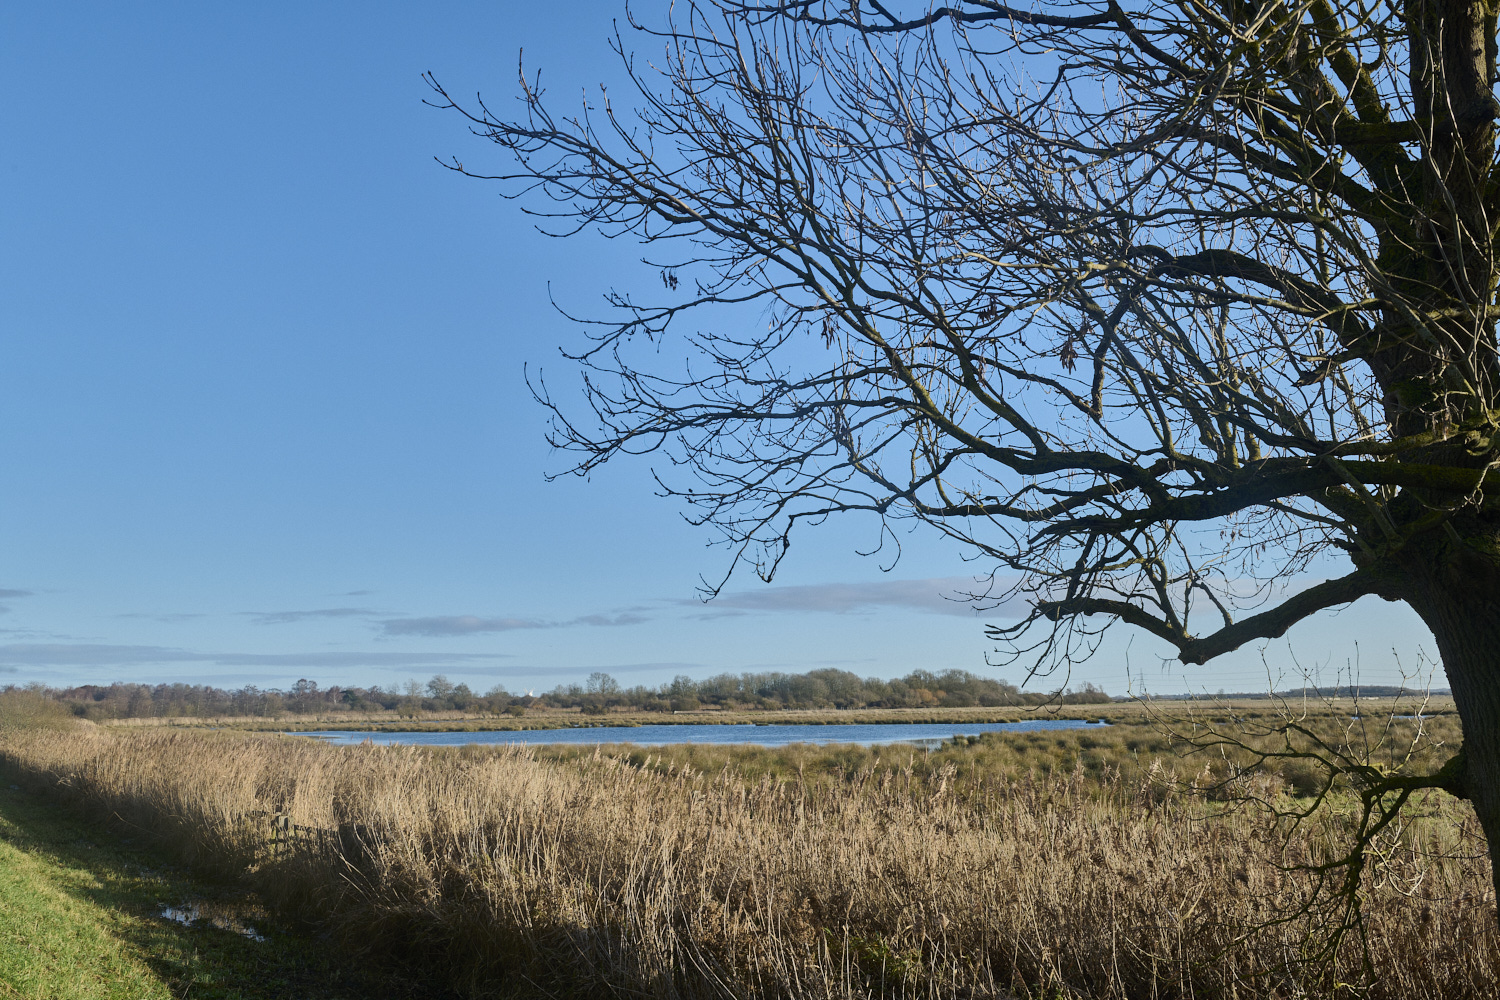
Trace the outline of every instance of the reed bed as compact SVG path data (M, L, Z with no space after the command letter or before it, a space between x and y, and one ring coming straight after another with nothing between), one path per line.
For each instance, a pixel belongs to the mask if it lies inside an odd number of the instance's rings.
M834 782L755 776L728 768L708 774L648 755L543 759L527 748L333 747L298 738L172 730L111 730L76 723L66 729L0 732L0 752L13 774L162 841L186 861L244 881L279 913L315 926L348 951L404 955L477 996L510 994L792 998L1073 996L1109 998L1266 997L1476 998L1494 996L1500 957L1489 871L1469 815L1433 798L1367 873L1364 940L1375 975L1364 977L1358 938L1350 937L1333 967L1307 963L1308 919L1275 920L1296 911L1311 889L1308 877L1286 866L1320 857L1338 837L1337 817L1287 833L1255 813L1117 776L999 777L945 763L920 774L909 759L874 760Z

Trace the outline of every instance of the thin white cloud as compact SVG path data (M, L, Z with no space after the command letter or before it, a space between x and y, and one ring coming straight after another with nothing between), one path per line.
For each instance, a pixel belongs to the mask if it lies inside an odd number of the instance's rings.
M609 627L639 624L650 619L641 615L629 612L613 615L590 614L566 620L501 617L488 618L470 615L387 619L381 623L383 634L393 636L447 637L520 630L565 628L576 626Z
M759 590L724 593L703 605L703 618L726 617L752 613L808 612L842 614L864 612L879 608L896 608L924 613L973 618L981 614L1010 616L1003 603L997 607L990 601L981 613L964 595L983 593L984 586L971 577L949 577L943 578L886 580L862 583L838 583L767 587ZM697 602L683 600L676 603L685 605Z
M515 675L524 675L532 672L532 668L521 668L514 665L504 665L496 664L473 666L434 664L432 668L449 677L509 677ZM383 668L395 672L409 673L420 668L409 668L398 665Z
M680 673L691 671L701 671L709 669L709 665L693 662L644 662L612 665L600 664L576 668L570 672L587 674L596 671L611 673L632 673L669 670Z
M554 627L553 623L534 619L510 618L485 618L469 615L389 619L380 624L385 635L411 635L432 637L469 635L479 633L491 633L527 629L540 629Z
M644 616L632 613L624 613L615 615L585 615L563 623L563 627L575 625L583 625L597 627L613 627L639 624L651 620Z
M646 662L619 664L596 664L571 667L535 667L529 669L536 674L543 674L555 681L573 677L585 677L589 674L597 671L612 674L627 674L649 672L664 672L669 671L679 674L694 672L702 673L711 669L711 665L695 662ZM520 673L528 668L517 667L514 672Z
M147 664L196 663L238 667L415 668L490 662L511 658L510 654L493 653L423 652L357 652L331 651L275 653L201 652L172 647L78 643L0 643L0 668L33 667L123 667Z
M456 664L491 661L512 658L513 654L495 653L440 653L418 652L409 653L385 652L325 652L274 654L222 653L213 654L210 660L217 665L228 666L383 667L398 668L405 666L440 666L451 663Z
M0 588L0 599L13 599L34 596L34 593L29 590ZM11 610L8 606L0 605L0 614L6 614Z
M272 612L240 612L240 614L249 617L254 624L261 625L289 624L311 619L345 618L350 617L369 617L379 614L371 609L342 607L321 609Z
M23 666L74 666L129 665L145 663L196 662L210 660L212 656L169 647L80 643L13 643L0 646L0 664Z

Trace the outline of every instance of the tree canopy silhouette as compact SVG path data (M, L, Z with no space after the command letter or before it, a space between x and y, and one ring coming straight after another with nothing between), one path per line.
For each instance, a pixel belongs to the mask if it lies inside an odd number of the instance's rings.
M1496 16L1485 5L1451 0L1095 0L1022 8L984 0L906 11L876 0L763 3L693 0L644 33L654 48L649 63L615 41L635 89L624 104L603 91L563 115L523 73L521 109L511 116L435 93L513 157L502 171L452 168L496 180L558 236L589 229L644 241L660 290L609 293L609 314L585 319L592 339L576 353L588 405L580 410L535 388L554 413L553 442L577 453L580 474L624 454L656 453L658 479L769 579L799 525L851 510L928 523L989 561L1030 603L1025 621L993 631L1057 661L1086 652L1098 629L1121 620L1169 643L1194 665L1366 595L1409 604L1432 630L1465 727L1464 757L1432 781L1471 799L1491 844L1500 844L1500 539L1500 371L1497 354ZM1345 561L1348 572L1301 590L1284 584L1324 553Z

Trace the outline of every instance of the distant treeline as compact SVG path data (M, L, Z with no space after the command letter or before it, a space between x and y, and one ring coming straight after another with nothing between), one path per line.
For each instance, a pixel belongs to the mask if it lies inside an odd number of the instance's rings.
M578 709L591 714L625 711L663 712L709 710L827 709L1026 706L1046 703L1081 704L1109 703L1112 697L1090 684L1078 691L1023 692L1013 684L955 669L937 673L919 669L900 679L861 678L850 672L828 669L803 674L769 673L725 674L699 681L680 675L667 685L623 687L609 674L595 672L582 684L563 685L541 695L514 695L499 685L482 694L438 674L424 685L414 680L394 687L321 687L313 680L301 679L287 691L247 686L233 691L203 685L118 683L57 689L31 685L31 691L66 705L73 714L89 719L254 716L391 711L411 716L424 712L460 712L484 714L522 714L528 709Z
M1220 700L1250 700L1261 699L1308 700L1410 697L1425 694L1438 697L1451 697L1451 690L1447 688L1435 688L1425 691L1419 688L1393 685L1347 685L1328 687L1305 687L1273 692L1238 692L1228 693L1221 691L1211 696L1200 694L1152 695L1154 700L1202 700L1208 697Z

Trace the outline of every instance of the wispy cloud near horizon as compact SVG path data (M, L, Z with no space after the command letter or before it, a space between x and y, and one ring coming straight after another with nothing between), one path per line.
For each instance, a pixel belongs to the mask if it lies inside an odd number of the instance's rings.
M11 672L18 667L124 667L151 664L200 663L226 667L387 668L391 669L433 667L513 659L512 654L457 652L327 651L280 653L203 652L173 647L82 643L0 643L0 670Z
M246 611L238 613L250 618L253 624L262 625L288 624L313 619L320 619L358 617L376 617L380 612L364 608L341 607L337 608L267 612Z
M566 628L575 626L610 627L639 624L650 620L632 611L614 615L592 614L565 620L551 620L528 618L498 617L488 618L470 615L421 617L389 619L381 622L383 635L393 636L447 637L518 630Z
M28 590L0 588L0 599L13 599L34 596L34 592ZM6 614L11 610L8 606L0 605L0 614Z
M148 613L122 613L115 616L116 618L150 620L165 624L175 624L196 619L207 617L206 613L193 613L181 612L177 613L152 614Z
M838 583L766 587L759 590L724 593L705 603L685 599L674 602L681 605L696 604L704 610L695 617L711 618L754 613L810 612L840 614L860 613L882 607L903 609L924 613L972 618L984 614L1013 617L1014 613L1006 609L1005 602L990 604L981 611L961 594L983 594L985 587L970 576L941 578L885 580L861 583Z

